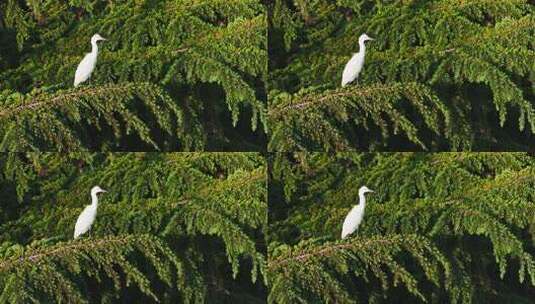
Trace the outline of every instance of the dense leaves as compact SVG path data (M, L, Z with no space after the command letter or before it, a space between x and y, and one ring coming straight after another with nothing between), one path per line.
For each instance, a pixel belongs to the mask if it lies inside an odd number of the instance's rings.
M269 146L272 151L379 150L511 150L532 148L535 126L533 85L535 65L534 41L535 29L535 7L530 0L487 1L483 0L464 1L452 0L378 1L332 1L326 0L304 1L276 0L270 7L270 72L268 84L270 109L269 118L271 134ZM363 32L376 39L368 43L365 64L358 83L347 89L340 89L342 70L352 54L358 51L358 38ZM422 109L422 99L426 100L426 109Z
M530 303L535 291L535 159L525 154L513 153L343 153L332 155L321 153L275 154L271 159L270 206L269 253L268 272L270 286L269 303L308 303L315 302L350 303L403 303L407 302L466 303L506 302L513 298L515 303ZM363 222L356 234L347 239L340 240L341 227L345 216L358 201L358 190L363 184L376 191L369 195Z
M0 132L4 151L53 150L174 150L228 150L237 146L242 150L258 150L264 147L265 113L265 95L263 84L267 71L267 43L265 9L258 0L217 1L162 0L158 1L24 1L10 0L0 3L0 109L2 113ZM73 90L74 71L86 52L90 51L90 38L97 32L109 40L101 42L97 66L90 80ZM42 135L52 132L57 136ZM35 103L43 105L37 109Z
M38 154L0 154L0 185L3 195L0 208L0 298L2 303L55 302L69 302L110 303L139 301L173 303L226 302L261 303L265 297L265 249L263 235L267 222L267 208L266 169L264 158L255 153L192 153ZM75 221L84 207L90 203L89 191L96 184L109 191L101 197L96 221L88 234L77 240L72 239Z

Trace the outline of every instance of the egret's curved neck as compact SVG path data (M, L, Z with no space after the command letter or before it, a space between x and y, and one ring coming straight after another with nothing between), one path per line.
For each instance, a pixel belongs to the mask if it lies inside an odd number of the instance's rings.
M95 41L91 41L92 47L92 52L90 53L96 54L98 53L98 49L97 42Z
M359 193L359 204L358 206L362 209L364 208L366 203L366 199L364 193Z
M98 198L96 193L92 193L91 195L92 201L92 205L94 205L96 207L98 204Z
M365 42L362 40L360 40L359 43L359 52L364 53L365 51ZM360 197L364 197L363 195Z

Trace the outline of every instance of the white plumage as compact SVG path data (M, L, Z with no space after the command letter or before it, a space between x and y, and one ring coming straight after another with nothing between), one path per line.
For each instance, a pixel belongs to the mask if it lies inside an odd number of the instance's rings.
M98 34L94 34L91 39L92 51L89 53L87 53L78 66L75 73L74 85L75 87L89 79L95 67L98 53L98 49L97 42L101 40L106 40Z
M359 226L362 221L364 215L365 203L365 193L370 192L375 192L364 186L359 189L359 204L353 207L344 220L341 237L343 239L357 230Z
M359 38L359 52L354 54L350 60L347 63L343 71L342 80L342 87L353 81L358 78L359 74L362 69L364 63L365 55L365 41L374 40L365 34L362 34Z
M96 186L91 189L92 204L87 206L86 207L79 216L75 225L74 238L75 239L81 235L89 231L96 217L98 204L98 199L97 194L103 192L107 192L98 186Z

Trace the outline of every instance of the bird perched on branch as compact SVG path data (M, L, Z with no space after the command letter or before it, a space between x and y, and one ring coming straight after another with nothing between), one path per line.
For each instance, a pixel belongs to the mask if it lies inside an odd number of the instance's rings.
M75 225L74 238L75 239L81 235L89 231L96 217L98 204L98 198L97 194L99 193L108 192L98 187L100 186L96 186L91 189L91 197L92 201L91 205L86 206L86 207L79 216Z
M375 192L364 186L359 189L359 204L354 206L351 210L347 215L343 223L342 234L341 233L342 240L357 230L359 226L362 221L364 215L364 211L366 202L365 193Z
M97 60L98 51L98 47L97 42L103 40L107 40L98 34L94 34L91 39L92 51L86 54L85 56L79 64L75 73L74 85L75 87L89 79L95 67Z
M347 63L343 71L342 80L342 87L356 80L358 83L358 78L359 74L362 69L364 63L366 46L365 48L365 42L369 40L375 40L371 38L366 34L362 34L359 38L359 52L354 54L350 60Z

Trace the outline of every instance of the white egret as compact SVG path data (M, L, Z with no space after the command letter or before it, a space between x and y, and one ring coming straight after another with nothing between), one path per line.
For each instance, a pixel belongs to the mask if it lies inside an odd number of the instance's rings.
M78 66L75 73L74 85L75 87L89 79L95 67L98 53L98 49L97 42L103 40L107 40L98 34L94 34L91 39L92 51L89 53L87 53Z
M79 216L75 225L74 238L75 239L81 235L89 231L96 217L98 204L98 200L97 193L108 192L98 187L100 186L96 186L91 189L91 195L92 201L91 205L86 206L86 207Z
M343 225L341 237L343 239L357 230L359 226L362 221L364 214L365 205L366 201L365 197L365 193L370 192L375 192L364 186L359 189L359 204L354 206L348 214L345 219Z
M362 69L364 62L366 46L365 48L365 42L369 40L375 40L371 38L366 34L362 34L359 38L359 52L354 54L350 60L347 63L343 71L342 80L342 87L355 80L358 82L358 76Z

